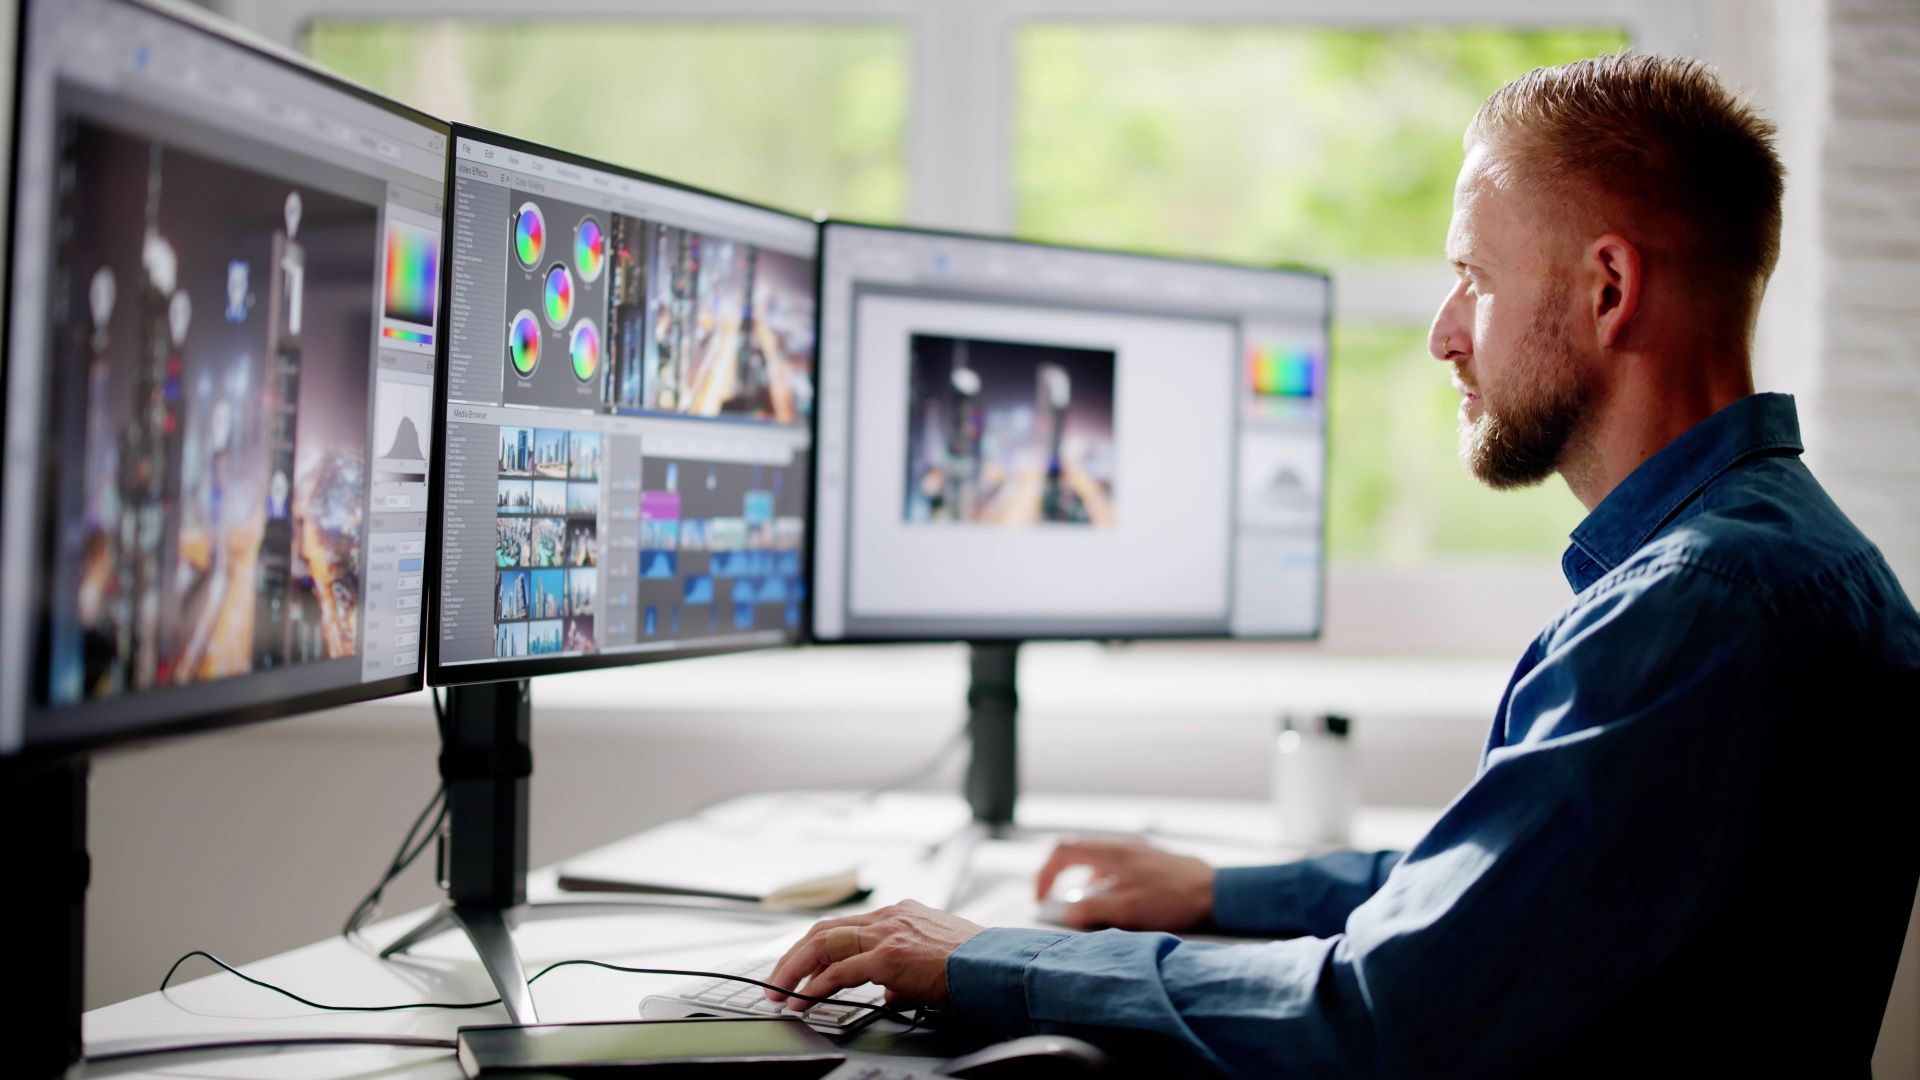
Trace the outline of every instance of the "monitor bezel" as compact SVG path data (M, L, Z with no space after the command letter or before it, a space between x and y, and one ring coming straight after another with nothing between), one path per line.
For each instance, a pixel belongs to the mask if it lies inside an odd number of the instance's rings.
M25 767L105 749L287 717L419 691L424 686L424 653L412 673L244 705L186 714L140 726L63 738L36 734L37 721L45 718L50 706L36 698L37 674L31 678L21 704L21 741L13 753L0 753L0 768ZM325 69L213 15L150 0L108 0L204 35L209 39L272 62L439 134L451 157L451 124ZM24 100L32 10L60 0L21 0L15 18L14 70L7 200L6 293L0 309L0 341L11 342L22 153ZM29 645L30 662L37 664L45 657L47 627L44 615L49 605L45 575L37 575ZM57 526L50 517L41 521L29 555L40 565L51 546ZM0 445L4 444L11 389L10 363L0 364ZM35 478L36 494L43 496L50 459Z
M828 638L819 635L815 615L816 587L810 583L803 611L808 643L827 646L950 643L959 642L984 645L1016 645L1024 642L1087 641L1298 643L1317 642L1324 636L1327 612L1327 481L1331 474L1331 377L1322 401L1326 421L1321 433L1321 468L1320 570L1316 583L1316 614L1313 631L1303 633L1243 635L1211 632L1155 632L1135 634L1026 633L998 635L936 633L891 635L849 634ZM829 233L838 228L1006 244L1063 252L1135 258L1153 262L1267 273L1293 273L1321 280L1327 301L1322 326L1328 345L1327 370L1332 368L1333 279L1330 272L1320 267L1287 261L1262 264L1161 253L1153 250L1063 243L958 229L886 224L828 216L820 219L819 257L816 263L815 342L824 343L825 296ZM813 445L816 477L821 466L819 429L828 380L823 343L817 349ZM809 554L817 558L818 499L810 501L806 529ZM818 583L818 565L809 563L811 581Z
M808 643L813 559L811 531L802 537L801 561L808 573L800 626L778 643L709 645L651 651L486 661L443 665L440 657L439 612L441 581L438 564L427 591L432 610L426 647L426 682L433 687L481 684L559 674L797 647ZM786 217L815 226L816 336L818 328L819 219L787 209L680 182L538 142L455 121L449 143L446 192L450 208L458 160L457 143L464 138L559 161L629 179ZM442 334L436 349L434 396L435 453L429 467L428 550L438 553L444 550L444 527L446 461L443 453L449 388L448 358L451 345L451 334ZM816 471L818 394L813 416L807 426L809 442L804 520L811 526L815 505L813 485ZM442 231L442 266L451 266L452 228ZM451 273L441 280L441 311L451 311Z

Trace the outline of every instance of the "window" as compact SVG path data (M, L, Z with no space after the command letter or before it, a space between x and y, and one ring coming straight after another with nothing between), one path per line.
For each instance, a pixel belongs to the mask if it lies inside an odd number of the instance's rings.
M1488 29L1341 30L1309 27L1055 23L1027 25L1016 38L1012 168L1016 228L1031 236L1262 262L1303 261L1333 267L1338 298L1352 268L1440 262L1464 127L1488 92L1527 69L1621 48L1627 37L1618 30L1515 31ZM1400 319L1337 322L1331 376L1330 546L1334 554L1412 564L1439 555L1559 551L1583 511L1558 480L1523 493L1488 493L1467 475L1454 457L1456 396L1426 349L1426 321L1442 297L1436 294L1389 298Z
M1701 0L1595 0L1576 11L1514 0L669 0L551 0L532 19L472 0L221 0L238 18L278 41L302 42L319 61L434 112L792 209L1258 262L1294 259L1335 272L1328 648L1367 651L1504 651L1565 598L1555 559L1583 511L1558 480L1518 494L1487 492L1456 460L1455 398L1424 346L1425 327L1451 279L1441 254L1463 127L1487 92L1526 70L1624 46L1714 56L1723 32ZM548 69L516 74L516 58L558 51L598 74L592 104ZM1432 614L1401 626L1405 610Z
M578 19L532 22L465 19L396 21L318 21L306 33L305 48L318 62L427 111L663 176L806 213L822 208L883 222L901 218L905 203L906 34L897 27L857 23L671 22Z

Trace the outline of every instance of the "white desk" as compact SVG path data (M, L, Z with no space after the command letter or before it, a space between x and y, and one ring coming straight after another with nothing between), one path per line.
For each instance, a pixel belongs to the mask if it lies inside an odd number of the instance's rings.
M451 1038L460 1026L505 1022L502 1008L385 1013L319 1013L218 972L85 1014L87 1051L95 1054L149 1044L296 1034L396 1034ZM817 916L749 916L644 909L531 924L515 934L529 974L558 959L587 958L634 966L710 969L771 948L800 934ZM393 961L377 960L378 947L408 929L426 913L410 912L373 925L360 943L336 937L243 967L249 974L318 1001L333 1004L378 1004L428 1000L485 1000L495 995L462 936L446 934ZM1281 861L1304 853L1277 847L1271 810L1266 803L1222 800L1055 797L1023 796L1019 819L1037 824L1066 823L1084 829L1105 821L1124 830L1145 825L1156 842L1226 865ZM456 1078L462 1075L450 1052L422 1048L340 1047L278 1049L149 1058L84 1067L80 1076L205 1078L378 1076L384 1078ZM1045 835L983 843L975 853L972 875L952 905L957 913L987 925L1037 925L1030 878L1051 847ZM687 980L578 967L556 970L533 987L542 1022L637 1019L640 999ZM844 812L851 796L817 792L755 795L736 799L699 815L722 829L750 828L771 839L817 830L822 817ZM1355 824L1356 847L1405 847L1416 841L1439 813L1427 808L1366 808ZM877 905L916 891L917 842L906 835L870 840ZM535 900L583 894L560 894L549 868L531 876L528 893ZM197 960L182 972L197 973L211 966ZM208 943L178 942L179 953Z

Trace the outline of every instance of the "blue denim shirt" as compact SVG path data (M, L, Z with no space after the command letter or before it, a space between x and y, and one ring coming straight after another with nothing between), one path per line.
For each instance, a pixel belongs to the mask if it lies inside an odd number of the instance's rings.
M1592 1074L1806 1065L1865 1069L1915 886L1911 808L1892 796L1913 763L1888 749L1913 728L1914 701L1889 701L1920 666L1920 620L1878 550L1841 514L1803 464L1792 398L1755 394L1705 420L1637 468L1575 530L1562 567L1577 596L1530 644L1499 703L1476 778L1409 853L1343 853L1282 866L1219 871L1214 919L1224 930L1289 939L1249 945L1187 942L1171 934L988 929L957 949L947 967L955 1010L988 1027L1130 1038L1175 1060L1238 1076Z

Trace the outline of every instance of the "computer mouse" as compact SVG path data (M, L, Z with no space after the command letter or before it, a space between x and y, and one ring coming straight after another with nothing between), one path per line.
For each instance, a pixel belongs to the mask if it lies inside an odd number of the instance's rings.
M1037 914L1041 921L1056 925L1067 925L1066 912L1072 905L1102 894L1111 887L1111 881L1098 879L1080 885L1064 886L1056 884L1049 897L1039 904Z
M1059 1077L1092 1076L1104 1069L1108 1058L1100 1049L1082 1040L1062 1035L1032 1035L1008 1040L952 1060L934 1070L939 1075L978 1080L1018 1080Z

